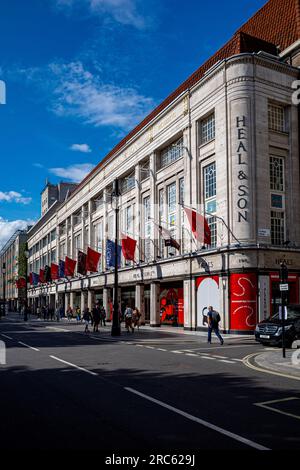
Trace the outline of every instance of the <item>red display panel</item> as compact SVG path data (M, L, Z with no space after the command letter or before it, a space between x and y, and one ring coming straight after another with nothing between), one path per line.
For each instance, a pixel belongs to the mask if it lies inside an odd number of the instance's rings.
M160 298L160 309L161 323L167 324L178 325L184 325L184 309L183 288L166 288L161 291Z
M245 274L232 274L230 277L230 329L235 330L254 330L257 323L257 295L258 291L257 286L257 275L254 273L249 273Z

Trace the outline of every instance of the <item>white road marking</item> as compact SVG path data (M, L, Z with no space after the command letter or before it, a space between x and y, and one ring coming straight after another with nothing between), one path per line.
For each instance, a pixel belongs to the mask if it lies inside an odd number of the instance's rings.
M215 360L216 360L216 358L202 355L200 355L198 356L202 359Z
M145 348L152 349L156 349L154 347L150 346L145 346Z
M162 348L158 348L155 350L162 351L166 352L167 350Z
M54 330L64 332L71 332L73 331L57 327L46 327L46 329Z
M259 444L255 442L217 426L183 411L154 398L153 398L138 391L129 387L125 387L125 390L141 397L156 404L184 417L201 425L210 429L242 443L250 447L254 448L258 450L272 450Z
M186 356L199 357L199 355L191 353L187 353L185 354Z
M172 353L179 354L183 354L183 351L177 351L173 350L175 351L171 351Z
M55 360L70 366L94 376L98 376L98 374L86 369L71 363L63 360L54 356L48 356L51 358Z
M219 359L230 359L228 357L224 356L217 355L213 355L211 356Z
M40 351L40 350L29 345L25 343L18 341L18 343L22 345L35 351Z
M12 340L14 339L4 334L1 334L1 336L8 339Z
M267 409L274 412L294 418L300 420L300 416L290 413L279 410L268 405L285 402L289 401L300 400L298 397L289 397L291 398L287 398L278 400L274 400L266 402L258 403L254 403L254 405L259 407Z

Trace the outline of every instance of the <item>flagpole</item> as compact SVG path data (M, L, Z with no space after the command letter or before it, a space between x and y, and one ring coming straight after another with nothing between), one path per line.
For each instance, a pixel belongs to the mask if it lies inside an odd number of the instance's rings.
M222 221L222 222L225 226L234 239L236 240L239 245L241 245L241 244L240 240L238 240L232 231L223 218L212 213L211 213L204 211L204 215L207 215L211 217L215 217L217 219ZM198 212L198 210L192 207L185 204L180 204L180 203L178 204L184 208L186 207L188 209Z
M118 243L119 207L119 180L115 178L113 186L112 198L115 198L115 205L116 203L115 212L115 260L114 283L114 298L113 317L111 333L112 336L120 336L121 334L119 313L118 290Z

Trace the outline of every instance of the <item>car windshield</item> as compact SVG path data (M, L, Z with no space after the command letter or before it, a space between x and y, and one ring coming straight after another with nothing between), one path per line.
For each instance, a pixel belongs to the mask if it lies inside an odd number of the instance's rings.
M289 306L287 307L288 311L288 317L287 315L288 320L295 320L300 319L300 306ZM278 319L279 317L279 312L272 316L272 319Z

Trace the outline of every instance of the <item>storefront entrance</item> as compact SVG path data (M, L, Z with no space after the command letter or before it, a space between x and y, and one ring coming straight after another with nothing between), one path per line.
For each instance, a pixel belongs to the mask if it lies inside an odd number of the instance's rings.
M270 288L271 298L270 300L271 304L271 316L277 313L279 309L281 302L280 281L278 273L271 273L270 276L271 290ZM289 289L286 293L287 299L287 304L299 304L299 276L296 274L289 274L288 279Z
M176 327L184 325L184 306L183 283L181 282L176 282L168 284L161 284L160 299L160 318L161 324L166 325L171 325Z

